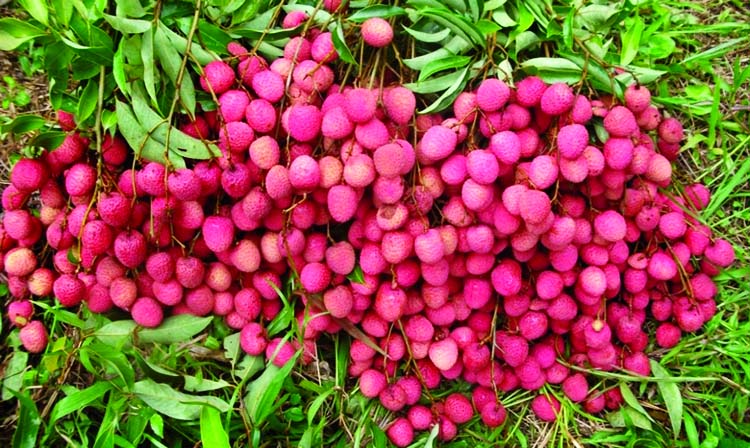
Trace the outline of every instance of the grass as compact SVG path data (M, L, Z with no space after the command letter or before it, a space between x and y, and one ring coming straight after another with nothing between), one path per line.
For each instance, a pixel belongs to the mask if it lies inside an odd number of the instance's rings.
M393 417L374 401L364 399L347 375L349 336L342 333L320 340L314 362L288 370L265 366L261 359L240 356L238 338L217 319L210 325L194 320L171 321L168 334L137 333L141 343L131 344L130 329L114 317L110 319L83 311L76 313L40 302L52 334L52 347L42 356L30 356L18 349L17 335L3 320L0 374L3 380L0 427L0 443L4 446L194 446L199 439L206 446L316 446L334 447L387 446L384 428ZM654 101L685 123L689 134L676 170L677 184L703 181L714 195L702 218L737 249L737 263L719 276L718 314L702 331L684 338L674 349L650 352L662 367L657 378L642 379L615 373L596 373L606 387L619 388L627 402L626 411L605 417L589 415L562 397L557 389L547 390L562 400L562 414L556 423L546 424L534 418L529 409L531 393L517 391L501 397L510 417L503 427L490 431L476 418L462 428L451 447L519 446L750 447L750 188L750 9L739 0L689 2L645 0L636 7L622 2L613 3L618 23L641 21L650 37L638 40L633 63L665 72L652 86ZM529 26L541 43L534 51L508 47L510 61L536 55L554 56L554 48L566 49L568 36L541 21ZM615 25L588 36L587 56L596 61L598 46L612 37L614 45L602 59L604 65L620 60L626 37ZM285 309L270 327L289 340L301 340L294 316L293 284L283 292ZM349 76L369 81L384 62L354 51L361 64ZM417 76L406 67L408 58L436 48L422 43L390 67L410 82ZM467 384L452 383L433 393L437 399L455 391L469 392ZM427 99L426 107L451 96L447 85ZM435 433L422 433L413 446L435 446ZM518 1L530 16L542 1ZM482 51L466 49L471 63L482 63ZM497 42L484 52L502 55L506 48ZM557 12L567 9L569 2L549 2ZM479 77L489 63L467 72ZM565 26L565 14L549 21ZM580 88L603 87L584 82Z

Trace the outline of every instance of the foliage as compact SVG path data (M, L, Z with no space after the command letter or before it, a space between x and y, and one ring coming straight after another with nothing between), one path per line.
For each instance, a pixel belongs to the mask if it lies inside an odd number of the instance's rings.
M423 113L444 110L461 90L490 75L511 79L525 73L619 96L632 80L651 85L656 101L692 123L693 131L685 147L689 166L702 167L688 176L706 182L715 194L706 217L739 247L739 266L722 274L720 313L701 334L685 339L653 365L654 377L647 381L623 375L601 373L601 378L619 386L628 406L604 419L587 415L561 397L564 412L556 425L540 428L525 418L530 395L516 392L503 398L511 417L506 425L491 432L475 419L452 446L482 446L495 442L528 447L547 436L550 445L741 447L750 432L747 348L750 344L750 292L748 260L749 196L742 188L750 182L750 131L747 124L749 68L741 63L750 43L749 24L725 1L713 7L672 1L474 0L411 0L390 4L350 1L347 10L329 14L313 1L229 0L180 1L20 0L19 16L0 18L0 50L29 49L20 64L27 75L42 68L49 80L51 106L74 113L81 128L121 133L142 157L182 166L184 158L205 159L216 153L216 146L182 134L175 126L182 116L214 108L216 99L194 87L202 65L226 55L226 44L236 38L266 57L278 57L293 31L280 28L278 18L282 12L305 10L315 25L330 30L342 61L342 72L370 85L387 70L421 95ZM175 317L160 330L136 330L134 322L68 311L39 302L54 337L51 349L37 357L18 350L17 332L2 328L10 351L3 365L2 399L17 406L15 432L8 446L191 446L200 440L204 446L386 446L383 429L390 415L375 403L366 400L346 381L349 337L335 335L319 351L320 359L309 368L277 368L240 353L238 339L219 320ZM370 16L387 17L401 30L394 61L374 60L357 39L357 25ZM27 146L54 148L63 136L39 117L24 115L3 126L2 133L35 134ZM271 326L288 339L296 339L290 285L284 293L287 308ZM29 100L11 77L0 88L3 108ZM417 444L431 446L436 435L424 434ZM718 16L705 25L716 9Z

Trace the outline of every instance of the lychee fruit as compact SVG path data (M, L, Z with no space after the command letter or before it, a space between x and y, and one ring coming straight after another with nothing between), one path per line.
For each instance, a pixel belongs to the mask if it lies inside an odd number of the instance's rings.
M373 47L380 48L389 45L393 39L394 34L391 26L389 22L381 18L374 17L366 20L362 23L361 31L361 35L365 43Z

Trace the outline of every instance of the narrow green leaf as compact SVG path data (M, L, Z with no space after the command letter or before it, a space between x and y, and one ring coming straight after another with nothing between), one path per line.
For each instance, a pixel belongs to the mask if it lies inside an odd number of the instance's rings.
M375 4L361 9L346 18L347 20L358 23L374 17L385 18L403 15L406 14L406 10L397 6Z
M19 4L35 19L41 23L48 26L49 25L48 18L48 8L46 2L43 0L18 0Z
M117 7L117 16L123 16L139 18L145 15L145 11L141 4L140 0L115 0Z
M46 34L43 30L18 19L12 18L0 18L0 51L10 51L15 49L24 43L36 37L43 36Z
M19 409L17 416L16 428L13 434L12 443L12 448L33 448L37 446L36 442L39 429L42 420L37 409L36 405L26 392L20 393L12 390L9 392L19 400Z
M51 412L49 424L51 425L58 420L76 411L81 410L100 398L108 391L112 388L112 384L108 382L99 381L94 384L84 389L75 391L56 403Z
M410 68L418 71L424 68L430 61L448 56L462 53L472 47L469 41L459 36L455 36L440 48L430 53L415 57L403 60L404 63Z
M436 43L441 41L450 36L451 30L447 28L442 29L442 30L430 33L416 30L403 25L404 30L418 41L428 43Z
M631 390L627 383L623 382L624 383L620 383L620 391L626 403L635 410L643 415L650 420L654 421L639 402Z
M201 45L190 45L190 54L196 59L198 63L204 66L213 61L218 59L217 55L201 47ZM184 56L187 48L187 41L186 37L180 35L163 25L161 27L179 53Z
M620 33L621 36L622 46L620 57L620 65L628 65L633 61L637 54L640 47L642 33L645 27L643 20L639 16L633 17L633 22L630 26L626 27L625 31Z
M87 83L83 90L79 99L77 112L76 115L76 123L84 123L93 113L96 109L98 101L98 96L99 84L98 79L90 79Z
M683 402L679 387L675 382L669 381L662 381L671 379L669 372L655 360L650 360L651 370L655 379L657 379L657 386L661 396L667 409L675 439L679 438L683 415Z
M200 424L201 442L204 447L219 448L230 448L229 438L222 425L219 411L213 407L207 406L203 406L200 415Z
M342 60L350 64L357 65L357 62L346 44L345 37L343 31L343 26L339 20L334 27L332 25L331 35L332 33L332 41L337 52Z
M152 22L146 20L132 19L104 14L104 19L116 30L126 34L139 34L144 33L152 28Z
M448 89L436 100L426 108L418 112L421 114L427 114L443 110L445 108L456 98L468 81L469 67L465 67L460 73L460 75Z
M695 424L694 418L692 416L689 412L685 412L683 416L685 430L688 442L691 448L699 448L700 444L699 439L699 434Z
M154 37L155 51L158 59L162 67L167 74L173 85L177 86L177 80L182 62L182 59L177 50L171 43L168 37L160 26L155 32ZM182 101L191 116L194 115L196 105L195 92L194 86L189 75L185 73L180 82L180 89L179 94Z
M54 11L54 15L58 23L66 28L69 25L72 15L74 7L72 2L68 0L52 0L51 3L53 7Z
M433 448L435 442L439 434L439 429L440 429L438 424L437 424L433 426L427 439L425 442L424 448Z
M258 425L262 424L265 420L273 411L275 402L281 390L283 383L290 373L295 363L297 355L287 362L282 368L280 368L269 362L264 372L258 378L248 385L248 391L245 400L248 416L254 424Z
M317 396L312 402L309 407L307 411L307 416L308 426L311 426L320 408L334 391L334 389L330 388L325 391Z
M153 138L148 131L139 123L129 105L123 102L117 101L116 106L117 121L119 130L137 156L150 160L164 163L164 146Z
M624 406L617 411L607 414L606 418L613 427L627 427L632 426L651 431L653 428L651 421L642 414L629 406Z
M228 382L221 380L216 381L207 379L200 379L194 376L188 375L183 376L184 382L184 390L191 392L205 392L222 389L231 386Z
M190 395L179 392L167 384L157 383L150 379L135 382L133 391L137 397L158 412L167 416L180 420L195 420L199 418L201 410L204 405L212 406L216 408L221 412L226 412L229 408L228 404L224 401L216 397L210 396L206 396Z
M113 59L113 76L118 87L126 96L130 91L129 84L127 81L127 76L125 72L125 66L123 46L127 38L124 37L118 46Z
M485 38L479 30L470 22L464 17L451 12L445 9L428 8L418 10L420 14L431 19L441 25L450 28L454 33L477 46L484 48L486 44Z
M414 92L414 93L423 94L439 92L446 90L455 82L455 80L461 77L461 72L457 71L449 74L414 83L408 83L403 85Z
M158 103L156 92L156 81L154 69L154 29L143 34L142 43L140 51L143 67L143 83L150 97L154 104Z
M438 59L430 62L421 70L418 78L418 82L423 81L438 72L450 69L462 68L468 65L472 58L468 56L449 56L444 58Z

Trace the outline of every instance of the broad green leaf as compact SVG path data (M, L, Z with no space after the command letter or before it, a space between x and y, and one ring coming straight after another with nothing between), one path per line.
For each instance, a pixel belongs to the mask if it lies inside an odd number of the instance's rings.
M518 23L510 17L505 10L499 10L492 13L492 19L499 25L504 28L507 28L515 26Z
M636 81L640 84L649 84L654 82L667 73L666 71L656 70L649 68L639 67L631 65L627 67L627 72L619 74L615 77L616 80L625 85L629 85Z
M120 132L134 151L136 156L144 158L148 160L164 163L165 150L163 144L155 140L151 135L150 130L146 130L138 121L129 106L125 103L118 101L116 103L116 109L118 128ZM174 155L175 159L179 156Z
M529 31L525 31L515 36L515 44L514 52L516 56L522 51L539 43L541 41L535 32Z
M217 55L202 48L201 45L190 45L190 53L198 63L204 66L213 61L218 59ZM179 53L184 56L187 48L187 38L178 34L162 24L160 27L163 30Z
M115 0L117 7L117 15L120 16L133 17L137 18L141 17L145 15L145 11L142 6L140 0Z
M231 334L225 337L223 343L224 352L224 356L231 361L233 368L241 354L240 352L241 348L240 343L240 332Z
M206 48L217 53L226 53L227 44L232 41L232 37L221 28L205 20L200 20L198 30L200 34L201 41ZM197 47L199 45L194 45L190 48ZM162 27L165 27L162 23Z
M603 31L611 25L610 20L618 14L618 9L616 7L608 5L591 4L579 9L578 16L585 27L594 32Z
M48 8L46 2L43 0L18 0L21 6L35 19L41 23L45 25L49 25L48 18Z
M614 93L618 98L622 98L623 93L623 89L618 83L614 82L614 76L612 76L597 62L592 59L585 59L579 55L565 52L558 52L559 55L566 58L578 66L581 70L587 73L587 79L597 88L610 93Z
M66 133L58 131L49 131L40 133L31 139L27 144L32 147L37 147L44 148L50 150L55 149L60 146L66 137Z
M5 133L21 134L40 129L46 124L46 120L40 116L32 114L24 114L18 116L10 122L1 126L0 127L0 132Z
M200 317L186 314L165 318L159 327L151 329L143 329L138 332L138 342L168 344L179 342L184 342L194 337L208 326L213 320L213 316Z
M346 18L348 20L354 22L362 22L370 18L376 17L383 18L398 16L406 14L406 10L397 6L375 4L361 9Z
M87 83L80 96L76 116L76 123L84 123L93 113L96 109L98 101L98 94L99 86L98 79L90 79Z
M668 57L676 50L676 42L669 36L662 34L654 34L648 38L648 55L654 59L660 59ZM687 63L691 60L687 58L683 63Z
M155 32L154 37L154 48L159 62L169 78L176 87L177 85L180 68L182 64L182 59L176 49L172 45L166 34L160 26ZM194 114L196 105L195 92L194 86L189 75L185 71L180 82L180 89L179 94L183 104L192 117Z
M130 90L125 70L125 66L123 46L127 39L123 38L118 47L113 59L113 76L118 87L125 95L129 94Z
M633 17L633 22L630 26L626 27L625 31L620 33L621 36L622 46L620 57L620 65L628 65L633 61L637 54L640 47L641 40L641 36L645 26L643 21L639 16Z
M258 378L248 385L248 391L245 398L245 402L248 416L254 424L258 425L262 424L265 420L274 410L274 404L281 390L283 383L290 373L296 361L297 354L281 368L269 362L264 372Z
M447 57L431 61L421 70L418 78L418 82L423 81L436 73L450 69L462 68L468 65L472 58L468 56L449 56Z
M24 43L36 37L42 36L46 35L45 31L18 19L12 18L0 18L0 51L10 51L15 49Z
M144 33L152 28L152 23L151 21L135 19L130 19L122 17L105 14L104 19L116 30L126 34L139 34Z
M36 441L40 425L42 421L35 403L28 395L27 392L22 393L10 390L10 393L18 399L19 405L19 411L17 411L17 417L16 428L13 434L12 443L12 448L34 448L37 446Z
M119 321L114 321L98 329L93 335L103 343L110 346L117 347L122 347L128 343L133 332L137 325L131 320L117 320Z
M208 396L202 396L185 394L174 389L167 384L157 383L150 379L135 382L133 391L137 397L158 412L167 416L180 420L195 420L199 418L202 407L208 405L216 408L221 412L226 412L229 408L226 402L216 397Z
M220 414L218 410L209 406L203 406L200 415L200 426L201 442L204 447L219 448L230 448L229 438L221 422Z
M484 35L488 37L493 35L499 31L500 31L501 27L495 23L491 21L487 20L479 20L474 24L480 32Z
M27 351L15 350L10 360L7 364L2 379L2 400L4 401L10 399L13 395L12 391L15 392L20 392L23 382L24 371L27 365L29 355Z
M655 360L650 360L652 374L657 381L657 386L661 396L667 409L675 439L679 438L683 415L683 402L679 387L674 381L668 381L672 378L668 371Z
M332 41L334 46L342 61L346 62L350 64L357 65L357 62L346 44L346 41L344 36L342 23L339 21L335 24L335 28L332 24L331 34L332 36Z
M84 389L75 391L56 403L51 412L49 424L51 425L59 419L64 417L76 411L81 410L100 398L108 391L112 388L112 383L103 381L98 381L94 384Z
M428 43L436 43L441 41L450 36L451 30L447 28L432 33L419 31L408 27L404 25L403 28L406 32L412 36L418 41Z

